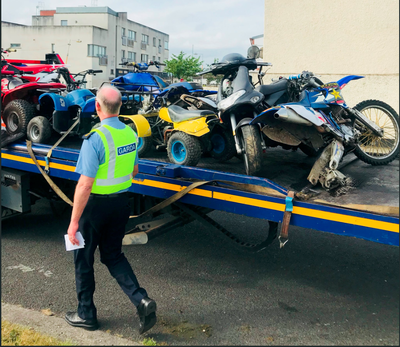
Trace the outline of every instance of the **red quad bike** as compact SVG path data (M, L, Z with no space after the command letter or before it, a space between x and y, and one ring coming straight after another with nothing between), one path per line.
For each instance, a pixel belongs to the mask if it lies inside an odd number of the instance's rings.
M2 49L1 72L1 117L7 132L10 136L17 135L26 136L29 121L37 115L37 108L39 96L50 89L53 90L63 90L67 87L58 81L52 79L52 72L59 67L65 65L58 54L47 54L45 61L30 60L4 59L3 53L9 53ZM38 76L38 72L46 77Z

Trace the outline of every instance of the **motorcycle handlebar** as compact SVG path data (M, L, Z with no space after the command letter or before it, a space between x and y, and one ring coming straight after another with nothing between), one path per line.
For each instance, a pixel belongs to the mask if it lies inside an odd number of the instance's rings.
M102 70L93 70L92 73L101 73L104 71Z

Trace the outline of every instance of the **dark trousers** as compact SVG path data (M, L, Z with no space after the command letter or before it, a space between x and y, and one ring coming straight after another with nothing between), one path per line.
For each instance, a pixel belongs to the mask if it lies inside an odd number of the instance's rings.
M127 194L123 193L116 196L105 196L91 195L81 217L79 224L79 230L82 234L85 241L85 247L74 251L76 287L78 302L78 314L81 319L97 319L97 311L93 301L93 295L95 290L94 267L94 255L97 245L99 248L101 262L107 266L110 273L117 281L121 288L129 298L133 304L137 307L142 299L147 296L145 289L141 288L133 271L128 261L122 252L122 240L125 234L125 228L128 221L130 213L129 200Z

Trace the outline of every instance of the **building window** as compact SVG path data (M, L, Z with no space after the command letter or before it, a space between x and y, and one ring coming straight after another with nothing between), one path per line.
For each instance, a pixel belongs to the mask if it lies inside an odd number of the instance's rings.
M61 26L67 26L68 25L68 21L66 20L61 20Z
M21 48L21 44L19 43L11 43L10 46L10 48L16 48L14 49Z
M94 57L105 56L106 54L106 47L90 44L88 44L88 56Z
M158 57L158 61L161 62L161 57Z
M148 46L149 42L149 36L144 34L142 34L142 42L147 44Z
M111 69L110 72L111 75L115 74L114 73L114 69Z
M121 29L121 33L122 37L125 37L126 36L126 32L125 28L122 27Z
M148 55L146 54L141 54L141 62L144 63L148 63Z
M157 57L153 56L153 61L156 61L156 58Z
M125 58L125 50L121 50L121 57L124 58Z
M128 62L135 62L136 60L136 53L134 52L129 52L128 50Z
M131 41L132 40L136 41L136 32L131 30L128 30L128 37Z
M164 43L164 49L168 50L169 48L168 47L168 43L166 40Z
M154 36L153 41L153 46L156 47L156 39Z

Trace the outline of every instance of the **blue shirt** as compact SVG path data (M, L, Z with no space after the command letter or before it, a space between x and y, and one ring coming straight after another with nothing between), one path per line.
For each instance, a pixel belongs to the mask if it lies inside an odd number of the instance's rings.
M105 150L104 145L101 138L99 134L93 133L89 138L84 140L81 148L76 167L75 172L88 177L95 178L100 165L105 162ZM101 125L107 125L112 127L116 129L122 129L126 126L116 117L112 117L106 119L101 122ZM136 151L135 165L139 164L138 163L138 152Z

